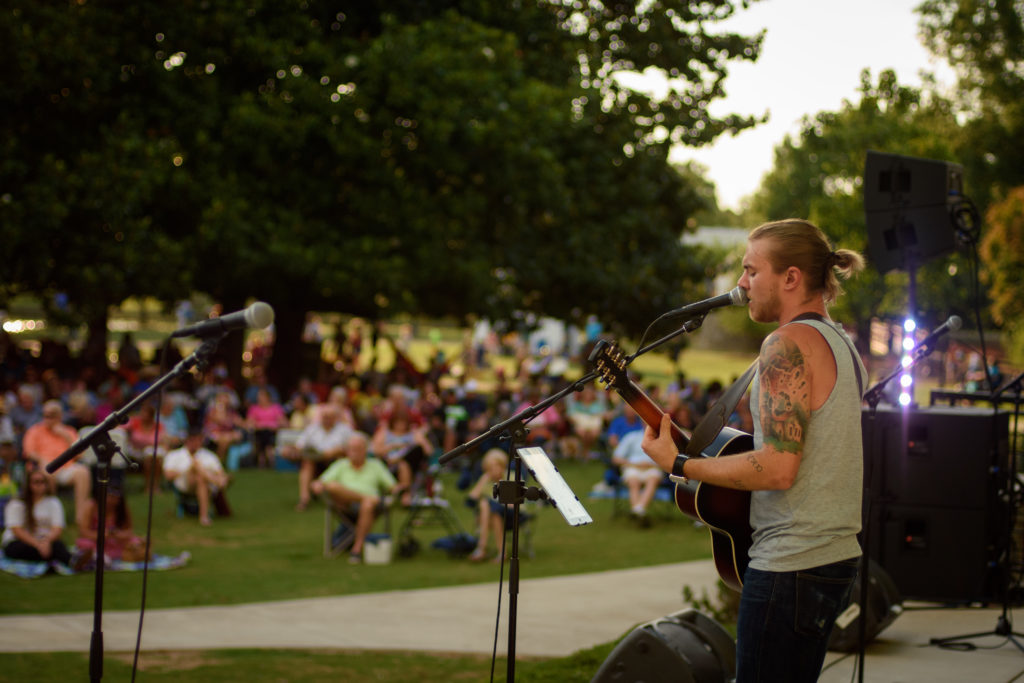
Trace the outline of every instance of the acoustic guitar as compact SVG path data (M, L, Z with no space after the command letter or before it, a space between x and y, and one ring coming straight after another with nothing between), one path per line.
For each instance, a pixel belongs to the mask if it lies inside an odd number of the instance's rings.
M742 587L742 579L749 560L752 530L749 523L750 492L714 486L706 483L691 481L685 484L676 483L675 502L680 511L689 517L706 525L711 535L713 556L717 572L726 585L739 592ZM664 412L628 376L625 357L616 344L601 341L596 345L589 359L607 389L614 389L638 414L646 424L658 431ZM750 435L726 426L698 457L714 457L753 450L753 440ZM685 451L691 438L673 422L670 433L680 453Z

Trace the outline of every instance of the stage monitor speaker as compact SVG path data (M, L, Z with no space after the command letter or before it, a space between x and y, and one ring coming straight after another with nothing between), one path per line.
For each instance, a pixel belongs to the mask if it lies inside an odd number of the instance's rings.
M601 665L591 683L727 683L735 677L735 643L729 633L712 619L692 608L640 625L620 642Z
M955 163L867 151L863 187L869 261L882 273L898 268L906 270L920 265L929 259L951 251L956 247L956 233L951 211L962 201L962 167Z
M865 613L865 643L870 642L903 612L902 599L894 580L875 562L869 559L869 579L867 600L862 611L860 604L861 594L861 577L859 573L853 587L850 605L837 619L830 637L828 649L841 652L852 652L858 650L860 635L860 614Z
M905 598L941 602L991 602L999 599L999 559L1004 542L1000 537L998 521L986 510L887 505L876 510L871 556L883 566Z
M997 598L999 559L1005 546L1006 503L1004 494L1009 484L1009 413L973 407L938 406L921 409L879 408L872 426L867 410L864 414L864 440L866 471L870 476L870 520L868 553L891 577L904 598L946 602L986 602Z
M995 503L998 489L1005 483L1009 464L1008 453L1009 413L971 407L937 406L919 409L879 407L872 424L869 409L863 412L865 462L871 474L872 499L887 504L915 506L985 509Z

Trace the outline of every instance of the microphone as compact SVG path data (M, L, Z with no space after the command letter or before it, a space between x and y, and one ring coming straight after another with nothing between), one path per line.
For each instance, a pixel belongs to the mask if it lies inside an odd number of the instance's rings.
M236 329L262 329L267 327L274 321L274 312L271 306L263 302L257 302L243 310L202 321L175 331L171 334L171 338L195 336L204 338L224 334Z
M931 345L940 337L946 333L958 330L962 327L962 319L958 316L952 314L947 321L927 335L924 340L917 344L916 348L923 348Z
M732 305L745 306L749 300L745 290L738 286L727 293L710 298L676 309L670 311L662 316L663 318L668 317L678 317L682 316L691 317L695 317L703 314L713 309L724 306Z

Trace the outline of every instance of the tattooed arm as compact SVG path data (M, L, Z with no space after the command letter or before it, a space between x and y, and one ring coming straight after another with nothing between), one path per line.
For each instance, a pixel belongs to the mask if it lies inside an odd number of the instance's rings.
M687 462L685 471L686 477L718 486L746 490L786 489L792 486L798 470L811 411L811 368L797 339L802 331L793 332L792 327L779 329L768 338L762 347L759 362L759 403L763 446L757 450L714 458L694 458ZM671 438L669 421L666 417L657 433L648 426L643 445L645 452L666 471L670 471L678 450Z

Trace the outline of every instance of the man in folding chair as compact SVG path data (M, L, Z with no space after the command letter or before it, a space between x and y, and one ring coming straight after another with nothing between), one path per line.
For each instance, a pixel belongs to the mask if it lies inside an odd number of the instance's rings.
M310 486L315 495L327 494L333 504L340 508L356 511L355 537L350 552L350 563L356 564L361 563L364 542L375 520L383 496L394 493L398 485L397 481L380 459L367 457L368 437L363 432L355 432L349 438L345 447L346 457L337 460Z

